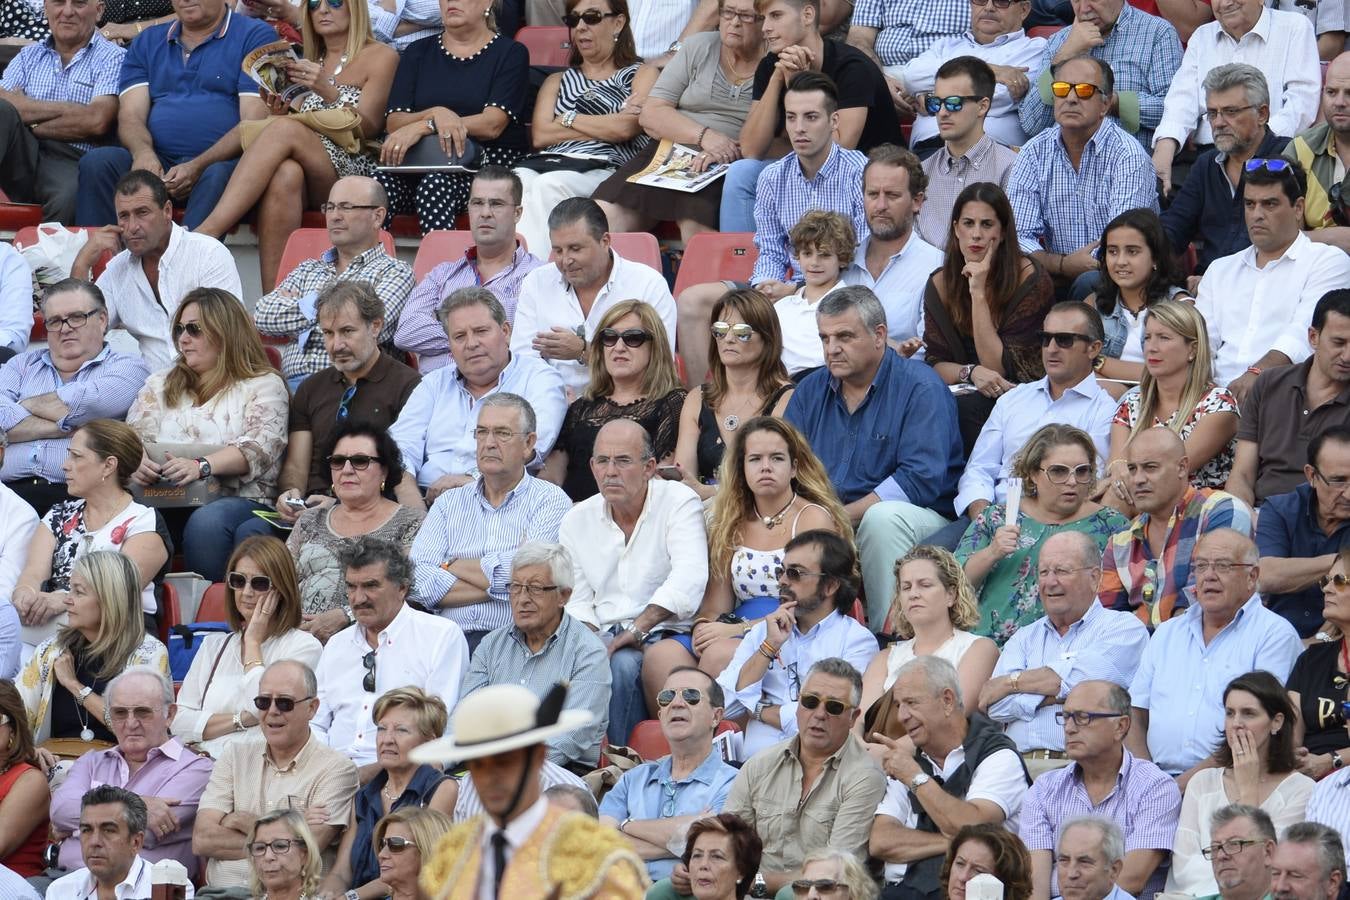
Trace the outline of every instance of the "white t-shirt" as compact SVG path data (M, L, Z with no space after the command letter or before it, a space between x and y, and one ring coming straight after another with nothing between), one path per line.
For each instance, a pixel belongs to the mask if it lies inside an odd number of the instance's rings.
M774 305L779 321L783 345L782 360L790 375L824 365L823 351L816 319L816 313L820 300L831 292L846 285L840 280L827 290L824 295L814 301L806 300L804 286L795 293L779 299Z

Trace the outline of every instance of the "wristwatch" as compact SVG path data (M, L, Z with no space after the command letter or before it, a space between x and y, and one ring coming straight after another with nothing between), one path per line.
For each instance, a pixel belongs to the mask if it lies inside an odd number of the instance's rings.
M762 697L756 704L752 713L752 718L756 721L763 722L762 713L765 707L769 705Z
M93 688L90 686L85 686L80 690L76 696L77 702L79 705L83 705L86 700L93 692Z
M623 629L633 635L638 645L644 644L650 635L650 632L642 631L635 622L628 625Z
M930 776L920 771L910 782L908 787L911 792L915 792L921 787L931 781Z
M762 874L756 873L749 896L752 898L767 898L772 896L768 889L767 884Z
M242 715L240 712L236 712L232 717L232 726L235 733L242 732L246 730L242 720Z
M343 894L344 900L360 900L360 894L355 890L348 890Z
M563 115L560 121L561 125L566 128L572 128L578 113L574 108Z
M1010 674L1009 679L1009 685L1013 693L1018 693L1018 682L1020 678L1021 672L1020 670Z
M969 364L962 367L959 372L959 383L971 383L971 379L975 365Z
M668 45L667 52L672 54L677 53L682 49L682 41L677 40Z
M212 467L209 461L206 457L200 457L195 460L199 469L199 478L204 479L210 477L212 473Z
M436 126L434 116L432 116L427 118L426 123L429 133L434 135L436 132Z
M1346 764L1344 760L1340 755L1338 751L1333 751L1332 754L1333 760L1332 764L1333 766L1333 770L1338 770L1344 767Z

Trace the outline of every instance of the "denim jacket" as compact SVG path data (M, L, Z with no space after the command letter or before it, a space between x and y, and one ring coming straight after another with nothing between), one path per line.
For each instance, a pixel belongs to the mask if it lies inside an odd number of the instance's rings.
M1102 313L1105 338L1102 351L1102 355L1108 358L1120 358L1129 332L1131 323L1129 313L1118 299L1111 313ZM1171 299L1180 293L1186 293L1183 287L1173 285L1168 290L1167 299ZM1146 307L1143 314L1148 313Z

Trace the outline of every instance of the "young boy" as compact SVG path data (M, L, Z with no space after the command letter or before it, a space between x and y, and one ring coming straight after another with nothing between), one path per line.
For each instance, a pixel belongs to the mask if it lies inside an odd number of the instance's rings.
M775 305L783 336L782 360L790 375L824 365L824 360L816 320L817 305L826 294L843 285L839 274L852 263L857 243L855 229L848 218L838 213L814 210L804 214L788 235L805 281L804 286L795 293L781 298Z

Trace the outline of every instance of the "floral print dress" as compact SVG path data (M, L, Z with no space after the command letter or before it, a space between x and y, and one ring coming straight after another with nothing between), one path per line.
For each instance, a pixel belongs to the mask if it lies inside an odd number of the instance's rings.
M1239 412L1236 400L1226 388L1213 385L1198 402L1179 432L1180 439L1185 440L1205 416L1216 413L1228 412L1237 416ZM1226 483L1235 459L1237 439L1235 434L1224 448L1193 474L1190 484L1197 488L1211 488L1222 489ZM1139 387L1134 387L1125 393L1118 407L1113 424L1132 429L1138 420L1141 395ZM1171 418L1165 421L1155 417L1154 426L1170 427Z

